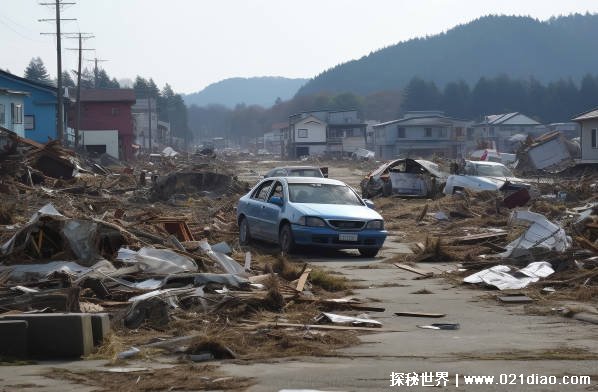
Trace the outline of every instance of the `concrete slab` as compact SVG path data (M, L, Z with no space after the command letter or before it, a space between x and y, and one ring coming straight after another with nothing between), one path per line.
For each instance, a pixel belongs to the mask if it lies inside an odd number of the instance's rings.
M12 358L26 358L28 354L27 337L27 331L28 325L27 321L21 320L0 321L0 356Z
M91 315L91 319L93 338L93 342L94 346L101 345L104 339L110 331L110 319L108 313L95 313Z
M28 325L27 333L28 339L28 349L29 355L33 357L50 358L67 358L84 356L90 354L93 348L93 336L91 318L90 314L64 313L53 313L51 314L20 314L3 316L0 320L22 320L27 321Z

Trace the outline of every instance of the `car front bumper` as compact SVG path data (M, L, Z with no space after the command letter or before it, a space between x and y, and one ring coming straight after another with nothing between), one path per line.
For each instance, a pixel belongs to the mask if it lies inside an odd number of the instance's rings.
M388 234L386 230L376 230L366 229L359 231L339 231L326 227L316 227L293 224L291 227L293 234L294 240L297 245L307 245L331 248L340 249L377 248L381 248ZM339 234L357 234L357 241L343 241L339 239Z

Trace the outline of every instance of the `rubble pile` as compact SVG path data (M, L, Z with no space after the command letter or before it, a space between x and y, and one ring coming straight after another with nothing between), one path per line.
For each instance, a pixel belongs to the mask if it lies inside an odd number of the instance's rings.
M132 167L104 157L93 159L74 154L55 143L24 147L21 142L19 148L1 159L0 191L3 195L0 216L0 323L10 317L11 327L18 328L23 321L28 334L23 349L0 355L53 357L56 347L43 349L33 335L42 330L37 325L51 316L58 318L49 325L73 324L73 339L83 339L81 344L64 352L65 356L97 355L115 360L157 351L175 354L193 361L227 358L265 358L275 356L325 353L357 342L356 332L380 328L379 322L357 323L347 314L341 318L319 317L322 311L342 310L354 315L368 311L384 311L368 306L355 298L340 298L330 291L349 289L344 279L291 263L282 256L245 252L238 247L234 207L240 195L247 191L248 185L238 181L226 166L202 161L203 156L162 160L158 163L143 159ZM82 337L90 327L94 331L93 348ZM47 338L52 341L54 334L51 327ZM72 314L81 316L73 322Z
M465 192L434 200L414 200L397 202L395 198L379 198L377 205L387 222L386 227L402 242L411 242L414 255L397 255L389 262L440 262L457 263L448 279L461 282L506 290L529 289L532 297L539 299L557 298L595 302L598 295L598 205L594 191L597 182L589 175L574 183L561 182L548 182L539 188L539 196L528 202L525 207L508 208L502 195L496 192ZM567 196L558 197L563 189L567 189Z

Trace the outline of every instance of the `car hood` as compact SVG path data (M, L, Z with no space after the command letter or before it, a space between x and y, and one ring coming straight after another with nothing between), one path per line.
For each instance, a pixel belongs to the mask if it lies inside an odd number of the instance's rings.
M325 204L303 203L294 203L293 205L298 212L304 215L315 216L327 219L345 219L368 220L372 220L383 219L379 213L366 206L341 205L335 204Z

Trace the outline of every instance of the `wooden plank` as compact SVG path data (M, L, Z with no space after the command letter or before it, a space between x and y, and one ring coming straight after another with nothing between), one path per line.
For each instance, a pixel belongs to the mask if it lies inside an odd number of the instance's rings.
M498 297L499 301L503 302L504 303L528 303L533 302L533 299L527 296L523 295L514 295L512 296L504 296Z
M434 273L430 271L423 271L407 265L398 263L394 263L395 266L401 269L420 275L420 276L431 277L435 274Z
M446 315L447 314L433 313L412 312L395 312L394 314L398 316L413 317L419 317L438 318L445 317Z
M499 233L485 233L465 236L459 237L455 237L451 239L452 243L459 244L469 244L473 243L484 242L490 240L500 239L505 237L509 234L506 232Z
M306 282L310 272L313 270L309 268L306 268L300 277L297 284L296 289L297 291L302 292L304 288Z

